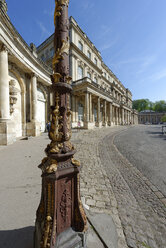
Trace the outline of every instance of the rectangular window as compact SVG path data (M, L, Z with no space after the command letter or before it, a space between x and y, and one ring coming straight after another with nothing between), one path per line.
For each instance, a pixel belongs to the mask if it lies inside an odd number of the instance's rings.
M54 55L54 50L53 46L50 50L50 57L53 57Z
M79 41L78 46L78 47L82 52L83 50L83 46L82 42Z
M88 71L87 73L87 77L91 79L91 75Z
M83 78L83 68L79 66L78 69L78 80Z
M98 59L94 58L94 62L97 66L97 60Z
M87 55L90 60L91 58L91 54L89 50L88 49Z

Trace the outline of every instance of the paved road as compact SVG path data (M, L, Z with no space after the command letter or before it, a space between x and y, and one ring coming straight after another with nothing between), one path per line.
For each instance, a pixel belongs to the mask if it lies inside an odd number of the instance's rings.
M122 154L135 166L163 193L166 198L166 135L161 135L161 126L159 125L152 126L146 125L139 125L125 131L121 133L115 138L114 143Z

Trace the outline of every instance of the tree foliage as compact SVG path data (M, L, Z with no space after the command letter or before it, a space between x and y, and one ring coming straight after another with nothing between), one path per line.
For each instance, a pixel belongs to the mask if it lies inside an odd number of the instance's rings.
M137 99L139 100L134 100L133 103L133 108L137 110L139 112L145 110L152 110L156 112L166 112L166 101L162 100L154 102L152 102L148 99Z
M166 122L166 115L164 115L161 119L162 122Z
M133 108L137 110L139 112L141 111L150 109L153 110L153 107L154 103L150 101L148 100L150 99L137 99L139 100L134 100L133 103Z

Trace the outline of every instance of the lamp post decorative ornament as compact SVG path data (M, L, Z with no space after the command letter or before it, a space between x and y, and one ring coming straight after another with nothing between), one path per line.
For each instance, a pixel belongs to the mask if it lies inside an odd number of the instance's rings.
M42 187L41 200L36 215L36 219L34 239L34 248L64 248L85 247L84 240L84 234L87 228L86 216L85 215L80 198L79 176L80 166L80 162L74 159L75 150L70 141L71 135L71 123L70 119L71 114L70 107L70 95L72 88L70 84L71 78L69 75L69 29L68 10L69 0L56 0L55 3L56 4L54 16L55 31L54 42L55 52L53 60L53 75L51 76L54 95L54 101L55 105L52 109L52 120L49 135L51 142L45 150L47 156L42 161L39 167L42 171Z

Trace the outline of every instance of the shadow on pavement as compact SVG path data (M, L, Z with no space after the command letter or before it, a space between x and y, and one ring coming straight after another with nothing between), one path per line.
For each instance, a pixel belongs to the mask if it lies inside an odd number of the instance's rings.
M0 247L7 248L33 248L33 239L34 227L30 226L29 227L21 228L22 229L9 230L1 231L0 229Z
M166 135L161 132L149 131L145 132L150 135L155 135L151 138L163 138L161 139L166 140Z

